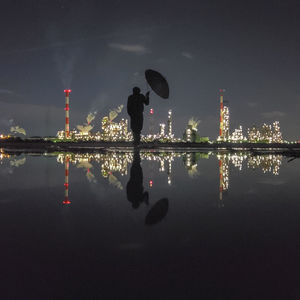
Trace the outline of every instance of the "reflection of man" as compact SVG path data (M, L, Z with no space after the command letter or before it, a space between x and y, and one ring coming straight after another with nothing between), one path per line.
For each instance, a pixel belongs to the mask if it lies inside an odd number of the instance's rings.
M148 200L149 196L147 191L144 192L143 181L143 172L140 163L140 155L139 151L135 151L134 155L134 159L130 170L130 178L127 184L127 197L128 201L132 203L132 207L137 209L140 205L140 204L144 202L148 205Z
M127 111L131 119L131 123L130 124L134 139L134 145L138 145L140 141L140 136L143 126L143 117L144 105L149 105L149 93L148 91L144 97L144 95L140 93L140 89L138 87L134 87L133 90L133 94L128 97L127 107Z

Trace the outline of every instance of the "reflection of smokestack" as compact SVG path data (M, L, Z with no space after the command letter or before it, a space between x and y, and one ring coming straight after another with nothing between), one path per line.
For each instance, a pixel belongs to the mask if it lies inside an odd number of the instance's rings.
M65 158L65 184L64 182L65 190L65 198L63 202L63 204L69 204L71 203L69 199L69 189L68 191L69 183L69 158L67 155Z
M70 137L69 120L69 96L71 92L71 90L69 89L65 90L64 89L65 97L65 102L66 100L65 105L65 138L69 138Z
M223 137L223 94L224 90L222 89L220 89L220 130L219 135L222 139Z
M220 203L222 203L223 197L223 162L221 158L219 161L219 197Z

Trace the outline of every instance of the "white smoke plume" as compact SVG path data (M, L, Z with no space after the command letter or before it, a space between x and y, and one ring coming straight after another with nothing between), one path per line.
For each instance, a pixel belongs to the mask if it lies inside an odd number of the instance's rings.
M26 160L25 156L24 158L18 159L17 159L10 161L10 165L13 167L18 167L25 164Z
M122 108L123 110L124 105L122 105L118 106L118 107L114 109L109 112L109 120L112 121L117 117L120 112L121 114Z
M114 175L110 173L108 179L110 184L111 184L117 188L121 190L123 190L123 187L121 183Z
M88 125L95 119L97 112L97 111L93 112L90 112L87 117L86 120Z
M189 166L188 173L188 174L190 178L194 178L200 175L199 171L197 169L197 164L192 165L190 168Z
M93 167L92 164L87 161L83 161L81 162L77 165L75 166L78 168L89 169Z
M89 182L94 183L96 183L96 180L94 174L89 170L91 169L88 169L86 175L87 178Z
M49 48L53 50L53 60L56 66L64 89L70 89L73 77L74 68L80 54L81 48L77 45L72 45L72 47L67 43L62 35L62 31L54 24L50 24L46 34L47 44L46 48Z
M93 128L95 126L87 125L78 125L76 126L79 131L83 134L86 133L86 134L90 132Z
M10 128L10 132L14 133L18 133L23 135L26 136L26 132L25 129L22 128L18 126L13 126Z
M197 131L197 128L199 124L201 121L201 120L194 119L193 117L188 121L188 125L191 125L193 130Z
M94 183L96 183L96 180L94 175L91 171L90 169L93 167L92 164L87 161L83 161L81 162L75 167L80 168L87 170L86 171L86 176L88 181Z

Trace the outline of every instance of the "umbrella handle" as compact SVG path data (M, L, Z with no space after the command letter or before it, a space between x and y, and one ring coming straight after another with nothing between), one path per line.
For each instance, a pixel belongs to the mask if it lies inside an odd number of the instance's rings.
M146 80L146 85L147 93L149 91L150 93L150 89L147 81Z

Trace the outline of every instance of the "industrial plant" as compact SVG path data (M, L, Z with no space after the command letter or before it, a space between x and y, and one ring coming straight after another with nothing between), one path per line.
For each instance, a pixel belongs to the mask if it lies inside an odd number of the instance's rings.
M219 114L219 132L215 143L210 141L210 137L200 136L198 129L200 121L194 118L190 118L184 131L182 137L175 137L173 131L173 112L169 108L165 123L159 123L159 131L155 133L155 124L153 116L154 112L153 108L150 108L149 123L149 133L141 136L141 141L145 143L157 142L164 143L208 143L216 145L230 143L234 144L261 143L269 144L274 143L290 143L283 140L279 122L275 121L271 124L264 124L260 126L254 125L243 132L242 124L232 130L231 129L229 102L224 100L225 89L219 89L219 103L220 107ZM102 118L98 125L100 125L100 130L94 131L95 123L97 124L96 112L90 112L86 118L86 122L81 125L77 125L76 129L70 130L70 101L71 89L64 89L65 101L65 119L64 130L59 130L56 135L56 138L47 138L48 141L59 142L85 141L112 142L133 142L133 136L131 132L128 128L128 120L123 118L116 122L118 116L122 112L124 105L121 105L109 111L107 115ZM4 140L12 138L18 134L22 135L26 135L25 129L18 126L11 126L10 131L11 135L0 134L0 140ZM35 140L30 137L25 140Z
M103 117L101 121L101 130L94 133L91 130L95 127L90 123L95 119L96 113L90 113L87 118L87 122L83 125L77 125L77 130L70 130L70 99L71 89L66 90L64 90L65 96L65 129L58 131L56 136L60 140L72 140L95 141L107 141L112 142L121 141L125 141L129 142L133 140L132 133L128 129L128 120L123 118L118 122L114 121L121 112L123 108L123 104L110 111L108 115ZM175 139L172 130L173 127L172 122L172 111L171 108L168 112L167 122L159 124L159 132L155 134L142 135L141 141L148 142L156 140L174 142L182 140L180 139ZM153 114L153 109L150 109L150 114Z

